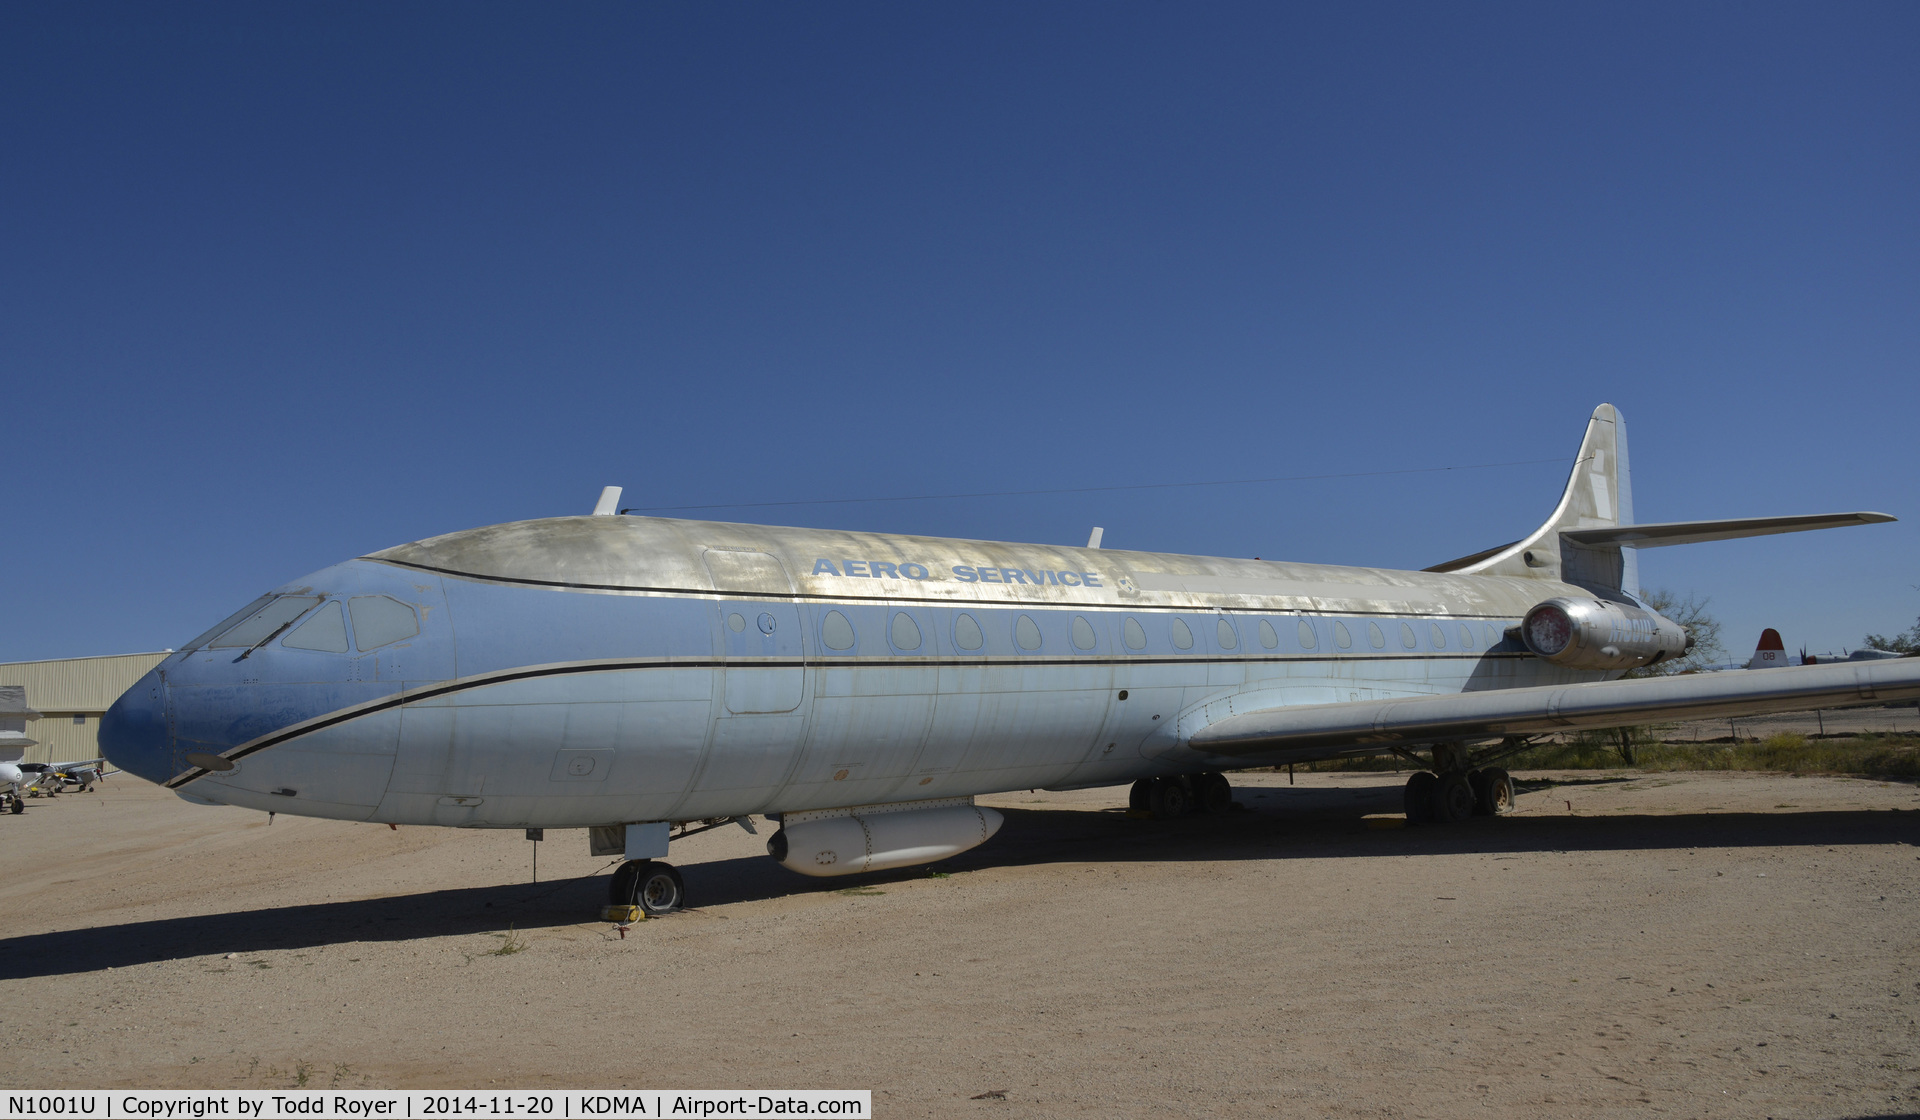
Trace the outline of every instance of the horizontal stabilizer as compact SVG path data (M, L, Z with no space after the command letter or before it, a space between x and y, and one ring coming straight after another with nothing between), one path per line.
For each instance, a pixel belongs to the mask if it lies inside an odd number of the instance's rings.
M1839 513L1630 525L1562 531L1563 538L1585 546L1617 545L1636 548L1658 547L1840 527L1892 522L1897 518L1878 512L1847 512Z
M1205 754L1243 758L1262 756L1326 757L1404 746L1687 719L1813 709L1920 697L1920 657L1896 660L1781 668L1767 673L1727 672L1482 691L1426 697L1284 707L1230 716L1192 734L1191 748Z

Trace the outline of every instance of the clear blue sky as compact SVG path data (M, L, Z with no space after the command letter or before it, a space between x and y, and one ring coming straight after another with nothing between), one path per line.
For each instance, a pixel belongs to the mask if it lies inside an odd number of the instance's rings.
M626 505L661 506L1082 487L1549 462L1284 484L706 511L714 518L1077 544L1099 523L1110 546L1415 568L1521 536L1550 511L1589 410L1609 400L1628 417L1641 521L1877 508L1902 524L1643 553L1646 584L1710 595L1737 649L1769 624L1819 651L1920 616L1920 408L1920 5L1576 5L104 4L13 3L0 8L0 371L8 444L0 583L0 660L173 647L265 589L355 554L468 526L588 510L603 483L626 486Z

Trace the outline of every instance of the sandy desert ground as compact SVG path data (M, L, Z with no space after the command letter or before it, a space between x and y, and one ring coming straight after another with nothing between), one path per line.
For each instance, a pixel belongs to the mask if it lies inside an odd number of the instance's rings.
M1127 819L1122 789L991 797L1008 821L995 841L940 868L815 882L788 873L761 855L763 839L731 827L674 844L696 909L618 933L597 918L607 861L588 857L583 832L549 832L531 883L533 845L518 834L345 824L193 806L126 776L0 820L0 1082L9 1087L871 1087L877 1116L1451 1116L1633 1115L1846 1117L1920 1112L1920 787L1864 779L1614 772L1524 775L1518 814L1447 829L1398 829L1394 774L1239 775L1240 814L1166 822Z

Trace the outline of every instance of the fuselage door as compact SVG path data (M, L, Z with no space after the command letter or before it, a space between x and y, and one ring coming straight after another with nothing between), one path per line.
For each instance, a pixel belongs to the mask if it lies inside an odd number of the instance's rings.
M708 549L703 557L716 589L724 597L718 602L720 651L726 664L724 690L726 712L737 714L789 713L800 706L804 691L803 632L798 606L790 600L794 586L783 564L775 556L763 552Z

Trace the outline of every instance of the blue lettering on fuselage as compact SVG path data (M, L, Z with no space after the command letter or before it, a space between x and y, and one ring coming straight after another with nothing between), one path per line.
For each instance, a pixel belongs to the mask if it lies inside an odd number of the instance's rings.
M967 565L955 565L950 568L957 581L1013 584L1039 586L1104 587L1096 573ZM931 578L930 568L922 564L868 559L843 559L817 558L810 574L861 578L923 580Z

